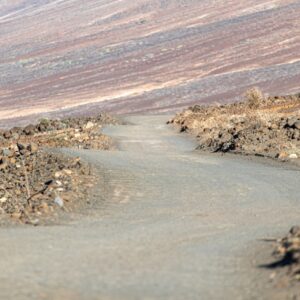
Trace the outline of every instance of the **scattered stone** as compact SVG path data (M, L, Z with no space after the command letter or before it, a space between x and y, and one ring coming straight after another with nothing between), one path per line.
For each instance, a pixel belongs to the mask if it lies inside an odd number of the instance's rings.
M34 143L30 143L28 146L28 150L32 153L36 153L38 151L38 147L37 144Z
M255 88L248 92L246 101L218 106L214 106L196 105L178 114L167 123L178 126L180 132L187 132L197 136L199 143L198 149L213 152L230 152L274 158L284 161L291 159L295 160L300 157L300 94L282 97L266 97Z
M38 226L39 224L39 219L34 219L33 220L29 220L25 223L35 226Z
M27 144L28 148L34 146L33 150L27 149L21 151L29 150L27 151L32 152L37 151L35 146L60 147L74 147L82 149L98 149L105 150L111 148L111 140L107 136L103 135L99 129L106 124L117 124L118 121L106 114L101 114L91 117L84 117L70 118L59 120L52 120L44 119L40 120L38 124L35 125L31 124L22 129L23 128L16 127L10 130L0 131L0 145L4 146L9 145L10 142L17 142L21 144Z
M298 121L296 117L290 117L292 118L288 118L287 121L287 127L292 128L294 128L295 125L297 121Z
M19 152L23 150L25 150L26 146L25 145L21 143L17 143L17 145Z
M35 132L36 127L34 125L30 124L31 125L26 126L23 131L25 134L26 135L33 135Z
M280 160L284 160L288 158L289 156L287 152L280 152L278 156L278 157Z
M277 240L274 240L276 243L275 249L272 255L275 257L276 261L269 264L264 266L273 269L281 268L283 269L285 268L288 276L292 279L298 280L300 272L300 226L293 226L290 230L287 236Z
M78 205L78 200L82 199L82 203L86 203L86 191L92 187L94 177L91 176L90 167L78 158L70 158L44 150L44 148L75 147L85 149L109 149L111 145L110 139L102 134L99 129L104 124L118 122L107 115L102 114L94 117L69 118L64 120L50 120L44 119L35 125L29 125L24 128L15 127L10 130L0 130L0 213L6 214L16 221L37 226L39 224L41 215L53 213L59 207Z
M54 196L59 192L63 193L63 195L72 199L85 198L86 189L89 188L86 184L90 184L91 179L89 175L89 166L83 163L77 158L68 158L58 154L54 154L40 150L35 144L31 144L27 145L19 143L15 146L21 151L12 152L14 161L8 160L4 157L1 158L0 165L0 209L14 219L29 224L36 225L34 220L36 220L35 216L53 212L53 197L55 197L54 204L61 206L63 202L59 200L62 197ZM30 155L24 155L20 153L23 151L28 151L31 150ZM52 180L57 177L61 178L58 180Z
M52 184L53 182L53 180L51 179L49 180L48 180L43 184L47 186L48 186ZM48 162L49 162L49 161L48 160Z
M0 197L0 202L3 203L5 203L8 199L6 197L2 197L1 199Z
M300 130L300 122L298 119L294 124L295 129L296 129Z
M56 172L54 176L55 178L59 178L62 177L62 173L59 171L57 172Z
M10 139L12 136L11 132L9 131L7 131L3 133L3 137L6 139Z
M54 203L58 205L60 207L64 207L64 202L62 198L58 196L56 196L54 200Z
M70 176L71 174L72 176L72 171L67 169L64 169L63 171L65 174Z
M8 149L2 149L2 155L6 157L11 157L12 156L12 152Z
M85 129L90 129L94 127L96 125L92 122L88 122L85 127Z

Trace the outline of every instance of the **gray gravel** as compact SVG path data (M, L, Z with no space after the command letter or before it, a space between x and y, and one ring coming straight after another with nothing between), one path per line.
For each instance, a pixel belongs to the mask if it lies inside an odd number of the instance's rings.
M94 192L98 198L93 210L85 215L74 215L71 223L48 227L26 227L4 228L0 230L0 299L196 299L276 299L269 280L269 272L256 267L268 258L269 249L257 239L267 237L280 236L299 220L300 171L248 161L239 158L205 155L194 152L195 142L177 134L165 125L166 117L157 116L127 118L133 125L110 127L105 132L114 137L121 151L68 151L93 163L100 170L101 182Z

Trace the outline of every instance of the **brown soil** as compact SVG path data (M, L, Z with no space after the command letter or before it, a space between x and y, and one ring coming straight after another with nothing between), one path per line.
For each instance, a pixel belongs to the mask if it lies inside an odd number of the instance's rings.
M179 127L181 132L187 132L196 136L199 142L198 149L213 152L229 152L250 155L255 155L274 158L286 161L290 160L299 164L300 152L300 94L291 96L279 97L265 97L259 90L254 88L246 93L246 101L226 105L214 106L193 106L183 112L178 114L169 122Z
M101 133L100 128L105 124L116 124L116 120L106 115L102 114L95 117L70 118L63 120L42 120L34 125L29 125L23 128L16 127L9 130L3 130L0 135L0 223L5 224L10 218L18 222L36 225L44 222L46 218L56 216L61 210L66 211L73 210L89 202L87 198L87 190L91 188L96 180L92 174L90 166L82 162L77 158L70 158L58 153L53 153L47 148L74 147L84 149L97 149L106 150L112 147L110 139Z

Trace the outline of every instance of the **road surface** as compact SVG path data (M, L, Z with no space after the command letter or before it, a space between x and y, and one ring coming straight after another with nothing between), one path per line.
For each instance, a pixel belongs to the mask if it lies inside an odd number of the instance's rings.
M245 160L237 157L204 155L193 151L196 143L165 126L166 116L127 117L131 125L110 127L105 132L114 138L120 151L68 151L89 161L99 170L100 182L94 192L96 199L92 212L74 215L71 222L54 226L0 228L0 299L148 299L275 299L269 280L269 271L257 267L269 256L269 249L257 239L284 234L293 224L299 223L299 213L300 171Z

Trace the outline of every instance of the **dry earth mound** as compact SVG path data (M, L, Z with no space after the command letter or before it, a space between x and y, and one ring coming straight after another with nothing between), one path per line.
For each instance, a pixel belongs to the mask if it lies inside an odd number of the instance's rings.
M265 97L257 88L249 90L246 94L246 101L226 105L214 106L193 106L183 112L178 114L169 122L178 126L182 132L188 132L198 137L199 144L198 149L214 152L231 152L245 154L257 155L285 160L292 159L296 159L300 157L300 94L282 97Z

